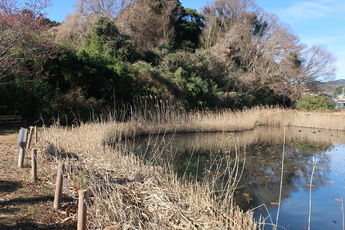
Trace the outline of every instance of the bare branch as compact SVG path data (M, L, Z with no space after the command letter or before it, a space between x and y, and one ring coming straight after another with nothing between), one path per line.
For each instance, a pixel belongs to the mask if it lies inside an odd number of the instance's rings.
M18 71L14 68L20 59L30 59L30 58L47 56L51 55L52 49L44 49L53 46L47 39L45 39L42 33L51 27L44 19L43 15L45 14L44 9L51 5L51 0L29 0L24 2L13 0L0 0L0 69L1 77L7 76L8 74L3 74L7 71Z

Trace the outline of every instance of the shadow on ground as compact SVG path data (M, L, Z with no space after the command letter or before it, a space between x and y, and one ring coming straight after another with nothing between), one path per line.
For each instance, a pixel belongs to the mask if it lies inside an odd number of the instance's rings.
M34 220L26 218L25 221L21 222L11 226L9 225L5 225L0 223L0 229L3 230L52 230L56 229L59 230L63 230L76 229L76 224L58 224L50 225L40 224L34 223ZM1 222L1 217L0 220Z
M19 181L6 181L0 180L0 192L13 192L17 190L22 187L22 183Z
M17 203L24 204L32 204L41 202L52 201L54 200L54 197L52 196L40 196L40 197L22 198L16 198L6 201L0 201L0 207L4 205L19 204ZM1 213L1 208L0 211Z
M33 218L29 215L17 216L14 218L0 217L0 230L31 230L36 229L41 230L56 229L60 230L65 229L67 230L72 229L76 229L76 225L75 221L71 221L63 223L59 223L51 224L55 222L52 220L54 219L56 220L57 211L51 209L44 217L39 217L40 221L38 223L38 219ZM19 212L17 211L21 210L15 207L18 203L22 205L26 204L28 205L40 203L47 205L49 205L44 202L50 202L50 203L54 200L54 196L39 196L41 197L19 198L15 198L10 200L4 201L0 201L0 216L12 215ZM64 201L72 201L72 199L64 199ZM44 224L49 222L50 224Z

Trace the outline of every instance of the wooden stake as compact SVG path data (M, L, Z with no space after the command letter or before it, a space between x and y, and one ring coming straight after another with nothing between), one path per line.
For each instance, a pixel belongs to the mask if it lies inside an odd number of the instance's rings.
M57 175L56 182L56 186L54 200L54 209L60 209L61 207L62 194L63 182L63 166L62 162L59 162Z
M33 130L33 126L30 126L30 130L27 142L26 149L30 149L31 142L32 140Z
M35 181L37 181L37 149L33 149L31 153L31 164L32 162L31 167L32 165L31 170L32 179Z
M78 217L77 230L86 230L86 217L87 211L86 206L84 202L87 198L87 190L83 189L85 190L79 190L78 208Z
M39 142L38 141L38 135L37 130L37 126L34 127L35 137L35 143Z
M25 151L25 141L24 144L21 144L19 154L18 162L18 166L19 168L23 168L24 163Z

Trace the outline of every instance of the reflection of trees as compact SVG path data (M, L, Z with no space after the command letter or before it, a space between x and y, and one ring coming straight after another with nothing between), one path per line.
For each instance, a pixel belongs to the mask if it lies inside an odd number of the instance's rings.
M328 175L330 174L331 160L329 155L325 154L325 152L330 150L334 146L326 143L301 141L296 143L294 147L290 147L287 152L290 158L294 161L296 165L298 164L299 166L295 172L301 187L307 189L306 183L308 185L310 179L313 166L313 160L315 160L317 166L314 174L313 183L313 188L317 189L325 184L329 179Z
M253 208L261 204L265 204L269 205L271 202L278 201L280 188L281 167L283 144L269 145L263 142L262 143L254 144L246 148L248 155L246 162L246 168L240 185L246 185L239 189L237 198L239 203L242 207ZM313 184L313 188L317 189L325 184L329 180L328 176L330 172L330 161L329 156L324 152L332 147L330 144L304 141L285 146L284 170L283 179L282 199L288 198L292 192L296 192L301 188L308 189L313 166L313 156L317 162L317 166L314 175ZM248 203L248 198L242 194L251 194L251 199Z
M142 154L150 161L170 167L181 177L194 180L212 182L219 194L223 194L234 183L234 167L236 156L241 156L240 167L244 167L243 174L235 194L235 198L240 206L244 208L253 208L263 204L269 204L273 201L278 201L279 192L284 133L282 129L276 128L264 128L245 133L233 134L226 133L182 135L158 137L139 141L135 144L131 144ZM337 136L325 131L320 132L308 129L286 129L286 139L283 180L282 199L288 198L292 192L295 192L302 188L307 190L313 166L313 157L317 162L313 180L313 189L318 189L329 180L328 176L330 172L330 157L324 153L332 147L331 136ZM245 164L242 163L245 157Z

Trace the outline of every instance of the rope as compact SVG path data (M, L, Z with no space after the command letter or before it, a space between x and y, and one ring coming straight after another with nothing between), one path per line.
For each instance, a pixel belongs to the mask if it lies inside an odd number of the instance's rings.
M100 226L100 225L95 217L91 211L89 204L88 205L87 201L84 201L85 207L86 205L87 210L89 213L93 221L97 227L97 229L102 229Z
M67 191L69 197L70 197L75 200L78 200L78 198L73 195L73 191L70 190L67 185L67 177L66 179L63 175L63 182L64 190Z
M52 178L52 175L48 175L48 174L44 172L41 166L38 162L37 156L35 155L34 154L35 161L39 170L40 170L43 175L49 178Z
M73 193L73 192L68 186L68 178L64 176L64 172L62 172L63 182L63 189L68 193L66 194L74 200L79 200L79 198L74 196ZM96 225L97 229L101 230L102 229L99 223L96 218L91 211L90 206L87 202L88 201L84 201L85 206L92 219L94 224ZM35 153L34 157L37 167L44 176L48 178L52 178L52 175L48 175L43 169L39 163L38 160L37 156ZM29 152L27 148L24 149L25 153Z
M75 200L79 200L79 198L74 196L73 193L73 191L67 186L68 182L68 178L63 177L65 178L63 178L64 190L67 191L69 197L70 197ZM96 225L97 229L101 229L99 230L103 229L101 228L99 223L96 218L91 211L90 206L87 202L88 201L84 201L85 207L86 205L87 210L90 215L92 219L94 224Z

